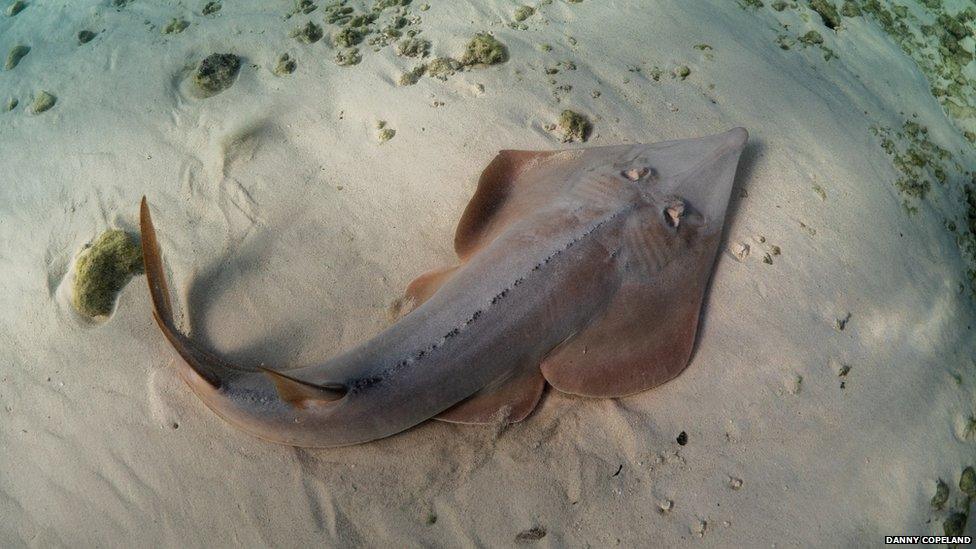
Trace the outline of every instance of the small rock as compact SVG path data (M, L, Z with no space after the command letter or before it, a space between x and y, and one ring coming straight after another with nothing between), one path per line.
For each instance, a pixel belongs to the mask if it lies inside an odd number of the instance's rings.
M85 44L89 42L94 39L98 34L94 32L89 30L83 30L78 33L77 38L80 45Z
M193 75L193 80L205 96L212 96L225 90L232 85L241 65L241 60L237 55L226 53L214 53L203 59Z
M57 100L57 97L47 92L42 90L35 97L29 109L32 114L39 114L48 110L54 106Z
M736 242L738 243L733 243L730 247L730 252L734 258L741 262L745 260L748 256L750 251L749 245L741 242Z
M949 497L949 486L941 479L937 480L936 492L930 502L932 507L937 510L943 509Z
M547 533L545 527L535 527L525 530L516 535L515 539L516 543L526 543L540 540L545 537Z
M15 68L25 56L29 53L31 49L29 46L21 45L17 45L12 48L8 54L5 64L5 70L11 70Z

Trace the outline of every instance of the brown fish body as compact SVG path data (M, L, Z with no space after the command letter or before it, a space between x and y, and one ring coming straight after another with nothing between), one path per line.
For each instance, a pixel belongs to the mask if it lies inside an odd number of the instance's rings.
M407 292L416 307L380 334L323 364L279 373L248 371L225 363L176 331L162 280L158 247L146 205L143 212L143 230L150 284L160 326L184 358L183 377L206 404L227 421L262 438L291 445L325 447L359 443L395 434L438 415L448 421L482 423L495 419L522 420L535 406L547 380L559 389L589 396L619 396L658 384L680 373L690 358L702 298L720 236L732 175L725 170L719 210L706 200L684 198L669 187L668 178L681 175L664 164L657 170L643 144L557 153L513 153L518 163L502 154L485 172L477 194L459 225L457 247L462 260L459 266L419 278ZM601 350L616 334L631 335L635 323L631 310L656 316L657 335L651 352L668 353L661 365L643 365L623 351L629 341ZM745 136L724 134L712 147L713 161L736 162ZM486 185L486 178L513 180L522 186L501 193ZM641 297L622 309L620 298L636 292ZM602 357L607 359L606 366L591 366ZM578 345L599 334L593 345ZM600 374L601 367L620 371Z

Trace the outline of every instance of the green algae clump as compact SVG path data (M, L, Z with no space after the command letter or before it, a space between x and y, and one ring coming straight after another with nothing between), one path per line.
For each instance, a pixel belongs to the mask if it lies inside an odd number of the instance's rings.
M862 12L860 8L857 3L852 0L846 0L843 4L840 12L842 16L849 17L858 17L862 15Z
M976 470L971 466L967 466L963 471L960 479L959 486L960 490L968 496L976 496Z
M825 25L826 26L831 29L835 29L840 25L841 19L836 7L830 0L811 0L809 7L820 15Z
M824 41L822 36L818 31L812 30L799 37L799 41L808 44L812 45L816 45L823 44Z
M683 65L676 68L673 74L678 78L682 80L686 79L691 73L689 66Z
M5 70L10 70L16 67L22 59L24 57L29 53L31 48L29 46L21 45L17 45L10 50L6 59L5 66Z
M341 29L333 38L333 43L338 47L350 48L357 45L363 41L364 36L362 32L358 27L348 26Z
M452 58L446 57L432 59L426 66L426 70L427 74L440 80L445 81L457 71L461 68L461 63Z
M193 80L199 89L208 97L220 93L232 85L241 65L241 61L239 57L233 54L225 53L216 53L210 55L202 60L193 75Z
M221 10L222 6L221 1L209 1L202 9L202 14L206 16L215 14Z
M516 8L513 15L513 19L518 22L521 22L530 17L535 13L535 9L533 7L525 5L521 5Z
M323 36L323 32L322 27L310 21L306 25L294 29L290 34L290 36L305 44L309 44L319 41Z
M557 126L562 135L562 143L576 141L585 142L589 135L592 125L586 117L574 111L568 110L563 110L559 118Z
M85 44L93 40L98 34L90 30L83 30L78 33L77 38L80 46L81 45Z
M386 142L392 139L396 135L396 130L389 128L382 128L378 133L378 139L381 144Z
M429 53L431 46L431 41L421 38L411 37L400 41L396 45L395 50L397 55L408 57L426 57Z
M57 100L56 96L47 92L42 90L35 97L30 106L30 112L34 114L39 114L48 110L54 106Z
M966 514L959 512L953 512L943 523L943 531L946 536L961 536L965 528L968 518Z
M21 12L27 5L26 3L21 0L17 0L9 5L6 11L6 15L10 17L14 16Z
M941 479L939 479L936 486L936 492L930 502L932 507L937 510L942 510L949 498L949 486Z
M174 18L161 30L162 34L177 34L181 33L189 27L190 23L184 19L178 18Z
M293 73L297 67L297 62L291 58L289 54L285 53L280 56L274 69L273 68L273 73L278 76L284 76Z
M141 246L134 237L121 230L114 229L105 231L87 248L81 252L75 264L71 301L75 308L82 314L91 318L106 316L112 312L118 294L132 276L143 272L142 253Z
M475 65L489 65L501 63L507 60L508 56L507 50L505 46L491 35L486 33L479 33L468 43L464 54L460 60L461 64L466 66Z
M340 66L350 66L355 65L361 62L362 56L358 48L353 47L339 51L335 57L335 63Z

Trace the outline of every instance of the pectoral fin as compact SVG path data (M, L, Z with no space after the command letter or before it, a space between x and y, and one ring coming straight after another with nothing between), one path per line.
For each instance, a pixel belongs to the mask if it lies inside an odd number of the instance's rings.
M532 176L531 169L539 163L559 153L558 151L536 151L502 150L482 172L475 194L469 202L458 224L455 236L455 250L462 259L468 257L488 241L492 235L503 229L513 219L517 217L517 213L531 210L535 205L550 199L562 189L561 179L556 178L544 179ZM560 186L550 188L546 181L556 181Z

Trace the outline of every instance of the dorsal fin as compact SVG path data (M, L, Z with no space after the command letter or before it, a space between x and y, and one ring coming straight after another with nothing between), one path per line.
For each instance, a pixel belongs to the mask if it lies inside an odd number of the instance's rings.
M394 302L390 308L390 316L396 321L418 307L426 301L445 283L449 280L460 266L453 266L430 271L419 276L410 283L405 291L404 296Z
M297 407L306 407L312 404L331 402L338 400L344 397L346 393L346 389L338 385L319 385L303 381L269 369L259 367L259 369L269 377L276 387L279 397L284 401Z
M504 225L505 220L501 213L505 206L513 197L516 191L515 182L523 172L539 161L559 153L559 151L539 151L501 150L482 172L475 194L469 202L458 224L455 236L455 250L462 259L474 252L484 241L485 236L500 225Z

